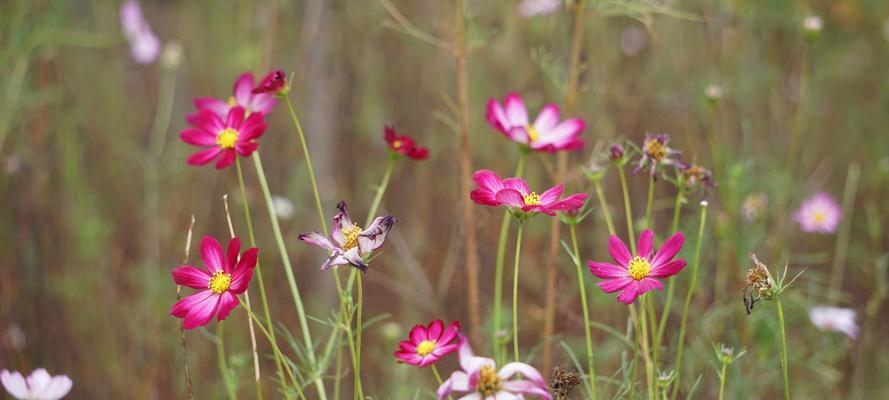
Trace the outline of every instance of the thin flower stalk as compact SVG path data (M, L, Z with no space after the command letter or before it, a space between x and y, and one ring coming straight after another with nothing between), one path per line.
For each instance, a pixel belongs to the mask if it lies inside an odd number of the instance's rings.
M518 289L519 271L521 251L521 242L524 222L519 222L516 239L514 262L514 268L512 300L513 344L514 362L520 362L518 335Z
M666 324L669 318L675 291L675 277L671 277L667 291L664 306L658 327L654 345L656 349L659 347L666 329ZM680 216L685 193L685 186L680 179L677 193L675 198L673 218L670 230L674 232L678 230Z
M217 361L218 367L222 376L224 386L226 391L227 397L231 400L237 399L233 383L231 381L226 359L224 341L224 324L217 324L217 327L215 341L217 352Z
M493 324L492 341L494 358L499 363L503 363L505 358L503 353L502 342L499 338L502 331L502 302L503 280L503 273L505 261L506 245L510 227L513 217L507 209L504 213L501 225L497 249L495 264L495 275L493 307ZM514 176L521 177L523 173L526 152L520 151L518 161Z
M781 362L782 376L784 391L784 400L791 400L789 377L789 368L787 358L787 344L785 322L782 305L781 304L780 296L775 296L776 309L778 317L781 340Z
M697 286L701 249L706 221L708 206L707 201L702 201L699 226L695 248L695 258L691 280L684 302L677 345L677 349L674 369L677 374L672 393L671 398L676 399L678 395L682 374L682 362L688 313L693 296Z
M269 332L262 323L249 306L242 302L240 302L240 298L238 298L239 301L254 322L255 321L260 330L266 337L269 341L277 357L284 359L283 354L277 344L273 342ZM298 391L297 395L304 400L306 400L301 390L301 386L290 367L287 363L284 363L284 367L287 373L287 375L294 387Z
M609 234L612 235L616 235L616 230L613 223L607 201L605 197L603 188L600 180L595 180L594 183L595 190L599 201Z
M323 227L325 236L329 234L327 227L316 179L310 154L301 124L294 110L291 102L289 96L284 96L285 103L287 107L292 120L296 128L300 141L303 152L306 165L309 175L313 190L313 194L316 208L321 225Z
M581 261L577 242L575 224L569 224L569 230L572 242L572 247L574 254L574 261L576 269L578 285L580 294L584 319L585 338L587 353L587 364L589 379L590 395L590 399L595 400L597 397L597 392L595 366L592 340L588 301L587 300L584 276L582 272Z
M845 265L848 252L852 218L860 173L860 166L856 163L852 163L848 169L842 202L842 212L843 218L841 222L838 231L830 279L830 287L832 293L837 293L842 289L843 275Z
M188 364L188 350L187 343L185 339L185 330L181 323L179 329L183 361L184 375L186 387L186 392L189 400L193 400L194 398L192 382ZM186 242L184 250L184 255L182 264L187 264L189 259L192 236L195 220L194 215L192 215L186 237ZM177 303L181 298L181 285L177 285L177 293L176 297Z
M630 202L628 186L625 172L622 166L617 168L619 173L623 195L625 214L628 232L628 237L632 238L636 237L634 232L632 208ZM634 240L630 240L631 251L636 254L636 244Z
M646 228L653 229L653 214L652 210L653 206L654 191L655 175L649 175L649 182L647 199L646 208Z

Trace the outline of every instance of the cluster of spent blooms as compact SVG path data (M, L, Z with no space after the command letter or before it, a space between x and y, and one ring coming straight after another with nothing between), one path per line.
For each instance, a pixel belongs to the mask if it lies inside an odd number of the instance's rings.
M144 17L142 9L137 0L128 0L121 4L119 16L123 35L128 40L132 57L137 63L144 64L150 64L156 60L161 50L161 45L160 41L152 31L150 26Z
M524 218L538 213L542 213L552 216L558 211L569 211L576 210L583 206L584 202L589 196L585 194L575 194L561 199L564 188L562 183L539 194L530 190L526 182L520 178L512 178L502 179L495 173L489 170L479 170L472 175L477 187L470 194L471 199L477 204L497 207L502 206L510 208L517 217Z
M487 106L486 117L490 124L508 138L526 148L536 151L547 152L554 152L562 150L577 150L583 147L584 142L579 136L586 126L581 118L571 118L560 122L560 114L558 106L554 104L548 104L543 107L533 124L529 123L528 111L521 97L515 93L510 93L506 97L502 105L495 99L490 99Z
M23 376L20 372L4 370L0 371L0 382L9 394L14 398L20 400L57 400L66 396L72 388L73 384L72 380L66 375L51 376L44 368L34 370L28 377Z
M389 232L398 219L390 215L375 218L367 228L363 229L351 220L346 203L341 201L337 206L339 211L333 218L332 224L333 228L329 239L319 232L302 233L297 237L302 241L325 249L331 252L330 257L321 265L321 270L325 270L331 267L341 265L351 265L366 273L368 267L364 258L383 245Z

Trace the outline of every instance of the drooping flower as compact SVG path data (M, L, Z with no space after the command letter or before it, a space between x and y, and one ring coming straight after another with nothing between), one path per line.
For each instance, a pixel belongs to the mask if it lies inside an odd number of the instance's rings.
M23 400L57 400L66 396L72 388L73 384L72 380L66 375L51 376L45 369L41 368L33 371L26 379L20 372L4 370L0 371L0 381L8 393L16 399Z
M856 313L855 309L824 306L816 306L809 309L809 316L813 325L822 330L827 331L842 332L850 338L856 338L859 333L859 328L855 321L856 317Z
M218 322L224 320L239 303L237 296L245 292L252 278L258 255L258 249L253 247L240 254L240 240L236 237L229 241L227 253L223 253L220 243L212 236L205 236L201 242L201 257L205 265L206 270L187 265L183 265L174 269L172 274L176 284L193 288L199 291L178 301L170 310L170 314L183 319L183 328L190 329L206 325L216 314Z
M513 211L528 215L542 213L552 216L558 211L566 212L576 210L583 206L584 202L589 196L585 194L576 194L560 199L564 189L563 183L555 186L539 194L530 190L526 182L520 178L501 179L497 174L492 171L483 169L475 172L473 176L477 186L470 194L471 199L478 204L492 206L501 206L510 207Z
M707 188L712 188L716 186L712 176L712 172L708 169L696 164L678 161L678 167L682 175L683 181L687 188L691 188L695 186L699 183L701 183Z
M135 61L141 64L149 64L155 61L161 52L161 45L160 41L152 31L150 26L145 19L139 2L135 0L129 0L122 3L120 10L120 20L123 34L129 42L132 56Z
M181 139L186 143L206 148L190 156L186 161L191 165L205 165L217 157L220 157L214 168L221 169L233 164L237 155L248 157L258 148L257 139L262 136L266 128L266 124L262 113L252 113L245 119L245 109L237 105L229 111L226 117L222 118L209 109L203 109L196 113L188 116L188 121L193 126L180 132Z
M390 215L375 218L367 229L363 229L352 221L345 202L341 201L337 206L339 211L333 218L332 226L333 230L329 238L317 232L299 234L298 238L307 243L329 250L331 254L321 267L322 271L334 266L350 264L365 273L368 267L363 258L366 255L382 247L389 232L398 219Z
M408 135L398 135L394 127L386 125L384 129L384 138L391 152L399 156L404 156L412 159L419 160L428 159L428 149L417 145L413 138Z
M650 230L645 230L639 237L637 250L638 254L633 257L621 238L614 235L609 238L609 251L616 264L601 262L588 261L590 272L595 276L606 280L597 284L606 293L620 292L616 300L625 304L632 304L638 296L655 289L663 291L663 285L658 279L669 277L678 273L686 266L686 261L682 259L674 259L684 244L684 235L679 231L665 241L663 245L652 257L654 233Z
M251 94L263 94L265 93L278 94L283 90L286 89L287 81L286 76L283 70L277 69L269 72L263 79L258 86L252 89Z
M460 325L457 321L452 322L445 330L442 320L433 320L427 327L420 324L414 326L409 334L409 340L399 342L399 350L394 353L398 362L423 367L433 364L446 355L457 350L460 345L459 341Z
M676 165L678 162L678 156L681 152L668 147L669 135L665 134L660 134L654 135L646 134L646 138L644 139L642 149L642 155L633 173L637 173L648 166L649 167L651 176L655 176L658 165Z
M194 100L194 106L199 110L204 109L208 109L214 112L219 117L224 119L232 109L238 106L242 107L247 115L251 115L255 113L267 114L271 113L277 101L271 93L254 93L255 82L252 73L244 72L237 80L234 85L232 96L225 100L220 99L213 97L199 97Z
M519 14L526 18L539 15L544 15L553 13L559 10L562 6L563 0L524 0L518 5Z
M530 124L527 110L521 97L515 93L510 93L506 97L502 106L496 99L490 99L487 105L486 117L491 125L511 140L536 151L551 152L562 150L577 150L583 147L584 142L579 136L586 126L581 118L571 118L560 122L560 114L558 106L554 104L547 104L540 112L533 124Z
M467 339L462 334L460 338L459 359L461 370L453 372L449 378L438 388L437 393L439 400L444 400L453 393L469 393L459 399L474 400L503 399L524 399L523 395L533 395L541 399L552 400L551 396L547 389L547 383L536 369L527 364L516 362L506 364L498 371L494 359L474 356ZM521 379L515 379L516 375L521 375Z
M835 233L842 215L842 210L837 202L829 195L823 192L819 192L803 202L800 208L795 213L793 217L799 224L802 230L806 232L823 233Z

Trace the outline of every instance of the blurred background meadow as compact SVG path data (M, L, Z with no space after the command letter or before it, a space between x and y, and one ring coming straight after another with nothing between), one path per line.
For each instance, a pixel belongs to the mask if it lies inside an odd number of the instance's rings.
M404 0L144 0L140 4L163 49L154 62L136 62L121 31L118 1L5 0L0 9L0 368L25 371L41 367L72 377L71 399L165 399L186 397L178 319L167 314L177 295L170 271L181 263L191 214L195 216L194 237L229 235L221 196L229 194L234 210L251 203L273 318L298 337L298 325L252 164L245 163L247 198L240 196L235 169L194 168L184 162L193 149L178 139L195 96L228 97L233 81L245 70L261 77L271 68L283 68L291 79L291 99L303 123L327 214L343 199L362 221L387 164L383 127L389 123L430 149L429 161L399 161L380 209L401 219L365 280L365 321L362 374L365 394L382 399L432 398L436 384L428 371L396 363L392 355L412 325L436 319L461 321L479 354L490 354L489 319L500 210L472 205L477 231L481 327L471 327L462 215L467 194L461 188L457 66L454 54L446 49L455 39L455 2ZM711 168L717 187L688 193L679 225L689 238L681 255L692 262L702 199L709 202L697 291L692 303L680 394L699 399L717 398L719 363L712 347L722 343L747 353L728 367L725 392L728 399L780 398L779 327L772 304L760 303L748 317L742 299L752 251L775 273L788 264L790 277L804 271L783 295L793 398L873 399L889 393L889 354L879 338L889 334L886 316L889 197L889 3L878 0L589 0L579 18L573 2L552 1L558 8L533 15L512 0L466 0L464 13L468 46L468 116L472 169L486 168L511 177L519 151L484 119L486 100L519 91L533 114L548 102L564 105L574 91L572 115L586 120L585 148L567 157L567 193L590 192L592 212L577 228L582 259L607 261L607 229L592 186L579 169L597 152L625 140L640 143L646 133L668 133L684 159ZM560 246L551 259L549 219L527 223L522 260L520 337L526 359L548 377L551 368L584 356L583 325L573 262ZM296 234L319 229L300 144L281 102L259 146L295 273L310 315L325 320L339 305L330 271L319 271L323 253L300 242ZM626 398L627 308L594 285L599 280L584 272L591 312L600 397ZM187 333L188 360L196 398L221 398L224 394L213 341L213 324ZM246 314L237 309L225 323L228 366L242 398L255 396ZM792 217L803 201L821 191L841 204L843 215L836 233L805 233ZM851 336L818 328L808 313L817 304L853 308L861 333ZM658 244L668 236L677 188L665 179L655 183L653 215ZM556 184L557 155L535 154L527 159L525 176L536 189ZM611 170L602 181L619 236L626 238L619 179ZM632 206L639 221L645 208L648 178L642 173L629 176ZM682 301L675 301L661 352L672 361ZM576 85L570 85L572 36L581 23ZM684 296L692 269L686 268L675 281L677 296ZM236 232L245 230L241 212L232 213ZM316 338L329 331L323 323L311 322ZM447 374L457 363L452 356L438 366ZM264 357L263 373L272 378L275 366ZM263 383L271 398L276 387L271 378ZM665 293L652 294L660 308ZM262 355L272 351L259 339Z

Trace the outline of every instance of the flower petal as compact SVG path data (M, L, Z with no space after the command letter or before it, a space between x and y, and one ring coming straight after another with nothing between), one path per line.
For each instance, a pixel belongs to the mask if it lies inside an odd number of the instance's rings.
M220 295L218 306L217 321L222 321L226 319L231 312L233 310L239 305L239 301L234 293L227 291Z
M473 179L479 188L487 190L495 193L504 188L502 180L497 174L490 170L484 169L476 171L473 175Z
M337 248L328 238L317 232L313 232L309 233L303 233L298 235L298 239L303 241L309 244L317 246L332 251L336 250Z
M195 153L188 157L187 162L190 165L204 165L208 163L218 156L223 150L218 147L212 147Z
M438 343L444 344L452 342L458 336L460 332L460 325L458 321L453 321L447 328L438 339Z
M497 192L495 196L496 200L501 203L507 205L520 208L524 207L524 198L521 193L514 189L504 189Z
M43 394L43 398L47 400L57 400L62 398L68 394L73 386L72 380L67 375L60 375L58 376L54 376L51 381L44 390Z
M539 137L538 142L542 144L551 144L558 145L566 143L574 139L582 132L585 127L585 124L583 120L579 118L572 118L558 124L558 125L547 131L538 131Z
M676 274L682 270L686 265L686 261L683 259L677 259L679 260L674 260L667 263L654 266L652 268L649 276L656 278L662 278L669 277Z
M262 113L251 113L240 127L238 141L249 141L257 139L263 135L267 126Z
M421 324L417 324L410 330L409 337L412 343L418 345L422 342L428 339L427 328Z
M486 108L486 118L491 125L497 130L507 135L510 128L510 125L507 119L506 114L499 102L493 98L488 101Z
M209 297L214 295L212 291L206 289L195 293L179 300L172 306L169 314L182 318L194 307L204 301Z
M236 294L240 294L246 291L253 276L258 257L258 248L253 247L244 252L233 271L231 284L229 288L230 291Z
M204 270L201 270L193 266L183 265L172 270L173 277L176 284L197 289L206 289L211 275Z
M588 261L588 266L590 271L594 276L605 279L618 278L622 278L628 276L627 267L601 262Z
M241 75L234 84L233 93L238 105L245 107L249 106L252 98L252 90L254 87L254 79L252 73L246 72Z
M638 282L638 291L639 295L640 295L652 290L658 290L663 291L664 287L662 283L658 280L650 277L646 277Z
M440 319L436 319L429 324L427 328L427 336L430 340L434 340L438 342L444 330L444 324Z
M217 136L204 130L196 128L188 128L180 132L180 136L181 140L189 144L207 147L212 146L216 146L217 144L216 140Z
M646 259L650 259L653 245L654 233L649 229L644 230L639 238L637 248L638 256Z
M225 123L227 127L235 130L239 130L242 124L244 123L244 119L246 112L244 108L240 106L236 106L229 110Z
M383 245L394 224L400 220L390 215L382 217L377 217L368 228L358 235L358 244L360 249L360 253L365 254L377 249Z
M209 292L212 294L202 301L194 305L186 314L183 321L183 329L191 329L206 325L212 318L218 309L221 297L222 296Z
M628 249L622 240L616 235L609 236L609 244L608 249L613 259L620 265L624 266L628 266L632 258L632 257Z
M677 232L672 236L666 240L662 247L656 253L651 263L653 268L657 268L658 266L671 260L681 249L684 243L684 236L682 232Z
M507 119L512 127L518 126L523 127L529 125L528 120L527 110L523 101L517 93L509 93L504 101L504 107Z
M20 372L14 371L11 372L5 369L0 372L0 382L9 394L18 399L24 399L28 397L29 393L26 381Z
M215 134L225 129L225 125L223 119L227 114L219 115L209 109L201 109L196 113L192 114L187 117L188 122L196 128Z
M516 190L523 195L531 194L531 191L527 184L525 180L521 178L508 178L501 181L503 186L503 187Z
M596 284L606 293L611 293L619 291L625 289L629 285L634 283L635 281L633 278L624 276L626 277L608 279Z
M626 286L617 297L617 301L628 305L633 303L640 293L638 291L638 284L634 283Z
M227 115L230 108L229 104L222 100L212 97L199 97L194 100L194 104L195 108L199 110L204 109L208 109L221 118L225 117Z
M201 241L201 257L210 273L214 273L218 271L224 271L224 257L222 248L218 241L213 236L204 236Z
M229 274L233 273L235 264L237 263L239 256L241 243L239 237L234 237L229 241L226 256L224 267L224 272Z
M540 387L546 387L546 382L539 372L534 368L528 364L517 362L512 362L503 366L498 373L498 376L503 380L509 380L514 375L518 373Z
M559 184L543 192L539 197L540 202L545 205L550 204L557 201L562 194L564 190L564 184Z
M552 211L572 211L582 207L584 203L589 196L586 194L574 194L566 198L544 206L546 208Z
M225 168L235 163L236 155L234 149L226 149L222 151L222 156L215 165L215 169L220 170Z
M560 116L559 107L554 104L547 104L542 108L533 125L534 129L540 132L550 131L558 124Z

